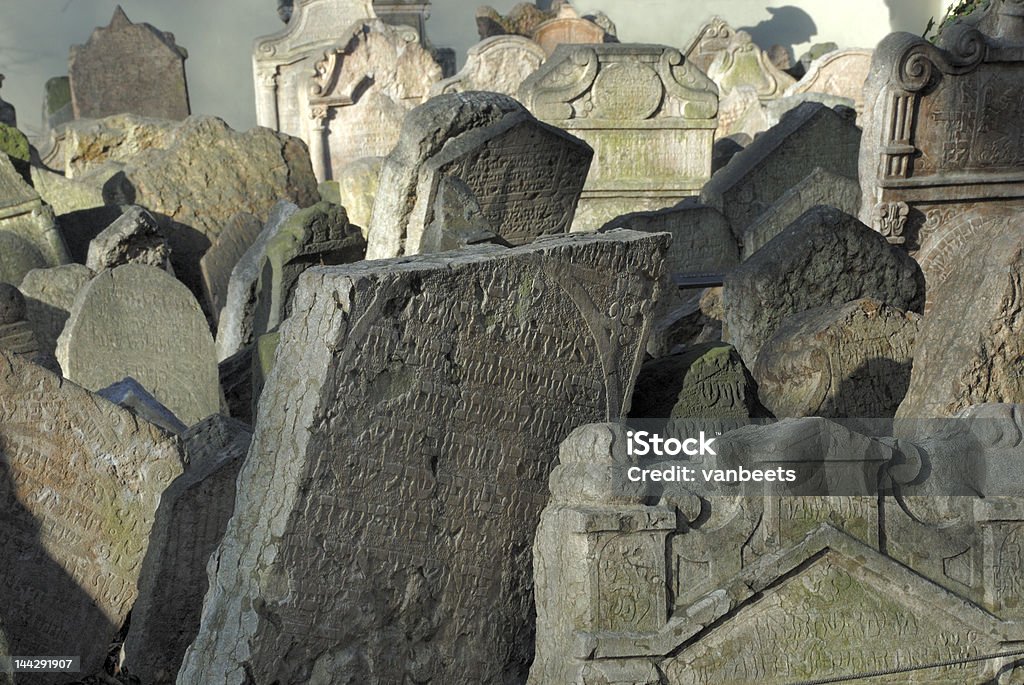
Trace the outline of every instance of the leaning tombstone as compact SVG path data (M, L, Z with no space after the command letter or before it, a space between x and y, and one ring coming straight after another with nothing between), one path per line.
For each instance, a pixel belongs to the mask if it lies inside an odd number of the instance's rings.
M745 31L736 31L730 38L728 44L721 50L716 53L706 72L709 78L718 85L720 96L724 97L740 86L752 87L762 101L782 96L785 90L796 82L794 78L774 65L768 57Z
M155 219L145 208L133 206L126 209L120 217L101 232L90 242L86 262L87 268L96 273L125 264L132 263L151 266L164 270L173 275L174 271L170 261L171 253L167 238Z
M96 394L130 411L137 416L175 435L180 435L188 429L180 420L137 381L131 377L127 377L100 390Z
M642 357L668 236L625 232L552 237L518 248L477 247L446 254L309 270L299 279L293 316L282 327L275 365L264 391L254 443L239 478L235 514L215 555L199 634L186 655L178 682L290 681L299 677L326 682L400 682L410 672L421 680L451 683L524 681L532 655L530 540L545 498L544 481L555 459L558 441L591 416L622 416ZM287 593L277 592L271 578L292 577Z
M730 44L737 31L719 16L714 16L699 28L687 47L683 52L687 60L694 64L706 74L710 66L720 52L724 51Z
M246 212L240 212L230 218L218 237L201 259L200 264L204 294L209 311L215 322L219 319L221 309L225 306L231 273L237 263L258 238L263 226L258 217Z
M568 232L593 153L583 141L538 120L513 98L495 93L472 92L437 96L410 113L403 124L400 142L385 161L369 231L367 259L376 259L421 253L426 229L445 214L444 200L453 195L440 192L446 178L456 178L472 192L492 230L501 239L512 245L521 245L542 236Z
M0 527L7 552L0 557L0 621L7 632L11 654L24 656L69 655L79 656L82 674L100 672L112 641L136 600L138 578L161 493L182 471L178 447L170 435L53 373L0 351L0 444ZM75 676L51 674L28 682L65 683Z
M597 23L581 16L573 7L571 3L565 2L559 8L556 17L538 25L531 31L530 36L544 51L548 56L552 55L559 45L568 44L593 44L609 42L609 37L604 28Z
M176 44L173 34L159 30L147 23L133 24L118 5L108 26L95 29L87 44L72 46L69 61L69 81L75 119L99 118L127 112L156 118L180 120L191 114L184 65L188 53Z
M26 301L22 293L15 286L0 282L0 349L4 350L10 354L34 361L39 362L40 346L32 328L26 319Z
M496 92L515 96L524 80L541 66L547 56L543 48L532 40L521 36L503 35L488 38L470 48L463 69L456 75L434 84L430 90L431 96L448 93L474 91Z
M0 233L12 234L27 245L22 251L34 253L43 262L29 268L60 265L69 261L66 246L57 228L53 212L49 206L45 205L37 192L15 169L7 155L0 155ZM8 273L7 277L16 284L28 269L21 273Z
M563 45L521 86L520 99L536 117L586 141L594 150L594 159L571 230L595 230L615 217L632 212L653 210L673 205L698 192L711 176L711 156L718 109L717 87L675 48L653 45L607 44L603 45Z
M99 274L77 294L67 323L58 341L57 356L66 378L89 389L99 390L130 375L188 426L220 410L220 395L214 342L199 304L185 286L161 269L137 264L126 264Z
M873 51L861 49L844 49L827 53L814 61L806 74L796 83L788 87L785 92L786 96L807 93L824 94L847 98L854 101L858 114L864 114L864 91L870 68Z
M43 116L44 131L52 131L73 120L74 116L70 88L69 77L65 76L49 78L44 85Z
M93 275L88 268L80 264L68 264L57 267L32 270L26 274L19 287L26 299L26 320L34 331L42 352L47 355L55 358L57 341L65 325L77 294L91 279Z
M383 157L368 157L358 159L342 168L334 180L321 185L321 199L328 200L341 205L345 208L351 222L360 228L364 238L368 237L368 233L374 205L378 191L380 177L384 161ZM325 186L336 192L334 196L325 195L323 190Z

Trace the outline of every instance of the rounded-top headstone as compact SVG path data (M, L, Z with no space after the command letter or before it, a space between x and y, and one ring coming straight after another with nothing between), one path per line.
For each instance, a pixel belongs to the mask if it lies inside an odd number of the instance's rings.
M5 283L0 283L0 324L6 324L18 322L25 318L26 309L26 305L24 297L20 291L15 286Z
M78 293L67 324L58 342L57 356L66 378L95 392L129 376L135 379L186 424L191 425L219 411L219 380L214 342L199 304L186 286L161 269L147 265L127 264L101 273Z

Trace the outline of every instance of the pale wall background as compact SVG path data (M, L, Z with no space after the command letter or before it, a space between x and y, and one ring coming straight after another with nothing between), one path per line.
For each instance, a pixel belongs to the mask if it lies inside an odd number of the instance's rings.
M603 11L617 24L621 41L650 42L685 47L697 28L709 17L721 14L731 25L749 30L764 47L779 43L791 47L797 57L813 43L833 41L843 47L872 47L892 29L922 33L930 17L941 15L949 0L792 0L788 2L766 2L762 0L575 0L580 11ZM250 57L253 38L282 29L277 17L275 0L119 0L131 20L148 23L175 34L178 42L190 52L186 66L194 112L218 115L238 129L255 125ZM40 128L43 84L48 77L67 73L68 46L86 41L94 27L107 24L117 4L116 0L0 0L0 72L7 76L0 95L17 107L20 128L34 134ZM467 48L477 41L474 11L487 0L434 0L428 32L435 45L455 47L461 66ZM490 5L507 12L518 0L491 0Z

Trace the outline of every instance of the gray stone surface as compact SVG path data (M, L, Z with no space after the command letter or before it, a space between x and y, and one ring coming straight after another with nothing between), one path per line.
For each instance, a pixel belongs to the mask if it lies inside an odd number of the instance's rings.
M860 187L857 180L818 167L812 170L805 178L794 185L747 226L739 237L742 247L742 258L746 259L795 221L806 211L817 205L824 205L836 208L845 213L856 216L860 205Z
M252 436L251 429L238 421L214 415L194 426L182 438L187 464L185 473L174 481L162 495L139 580L139 596L133 608L131 626L124 648L124 663L131 673L146 683L173 683L187 648L199 630L203 598L207 590L207 562L221 540L234 508L236 478L245 458Z
M226 414L249 425L253 424L254 409L253 392L253 347L249 346L237 352L226 359L220 361L218 365L221 388L224 394Z
M145 208L133 206L126 209L120 217L101 232L90 242L86 263L87 268L96 273L125 264L132 263L151 266L164 270L173 275L174 271L171 265L171 251L166 237L155 219Z
M676 49L661 45L606 44L598 45L563 45L522 84L518 98L540 119L581 138L594 149L594 158L573 224L573 231L595 230L619 215L668 207L696 194L711 176L711 156L718 111L717 87Z
M483 246L441 256L311 269L300 278L293 315L283 326L276 364L266 386L251 452L240 475L236 512L210 566L212 574L199 635L187 653L178 683L235 683L309 678L313 682L400 682L409 679L457 684L522 682L532 656L530 540L545 498L543 484L561 438L593 416L622 417L641 361L668 236L621 232L612 234L550 238L514 250Z
M557 8L556 16L535 26L530 32L530 38L540 45L549 57L560 46L566 44L599 44L608 42L608 32L599 23L592 21L590 17L581 17L580 13L569 2L565 2Z
M51 207L57 216L76 211L100 207L105 204L102 188L90 183L85 183L33 165L30 172L33 186L40 195L43 201Z
M169 146L172 134L180 124L178 122L126 113L95 119L80 120L68 124L64 130L64 140L61 147L63 155L59 169L63 171L68 179L75 179L86 176L110 162L126 163L133 157L144 151L154 149L165 149Z
M779 418L788 417L819 416L829 418L892 418L907 392L910 380L915 338L922 317L867 299L861 299L841 305L812 309L787 318L762 348L753 371L761 401Z
M72 46L69 59L69 82L75 119L99 118L124 112L165 119L185 119L190 111L184 64L188 52L175 44L174 36L145 23L133 24L118 5L108 26L95 29L87 44Z
M321 199L332 200L346 208L350 221L361 229L363 236L367 237L375 201L377 195L380 176L384 161L384 157L364 157L356 160L346 165L334 175L335 181L326 182L337 187L337 200L321 195Z
M19 287L25 297L27 310L26 319L39 342L41 352L55 358L57 341L67 321L76 295L88 282L93 275L88 268L80 264L69 264L56 267L32 270L26 274Z
M176 435L180 435L189 429L170 410L161 403L135 379L128 377L99 390L96 394L119 406L128 410L140 418L163 429L169 433Z
M436 202L445 177L456 177L472 190L493 231L513 245L524 244L539 236L568 232L593 153L585 143L534 118L515 99L495 93L454 93L434 98L411 112L403 124L401 138L385 162L368 235L367 259L379 259L420 253L425 230L435 219Z
M787 88L796 83L794 78L774 65L763 50L753 41L750 34L744 31L735 31L729 36L725 45L714 53L714 57L706 70L708 77L717 84L720 96L724 97L738 87L751 87L762 101L781 96Z
M524 80L540 66L547 56L542 47L529 38L513 35L502 35L487 38L469 49L464 67L458 74L434 84L431 89L431 96L447 93L474 91L496 92L515 96Z
M929 306L918 336L909 390L897 416L904 418L923 418L952 415L971 405L995 402L1024 404L1024 318L1020 315L1024 301L1021 280L1024 275L1024 239L1020 230L1020 211L1003 207L1000 219L991 208L970 219L967 225L975 229L970 240L960 245L955 259L949 263L947 275L928 288Z
M0 394L4 399L0 412L0 530L5 552L0 558L0 617L14 655L78 655L84 674L98 673L104 663L110 644L135 601L138 576L161 493L182 470L177 444L164 432L53 373L0 352ZM52 674L23 681L49 684L64 683L77 676Z
M705 23L696 33L684 51L686 59L706 73L720 52L724 51L729 45L737 31L719 16L714 16Z
M420 243L420 253L434 253L459 249L471 245L489 242L506 246L511 245L498 235L492 226L491 221L485 214L475 193L459 177L447 176L442 179L434 201L433 218L425 228Z
M16 234L0 230L0 283L19 284L25 275L32 270L46 267L46 261L39 251L31 242Z
M861 135L852 118L816 103L805 103L784 115L780 123L759 136L741 152L737 153L724 168L718 171L701 191L701 198L704 203L717 208L726 215L736 233L741 236L753 221L781 198L784 194L818 167L853 179L857 178L857 158Z
M43 113L42 111L44 129L55 129L73 120L74 116L70 87L69 76L57 76L47 80L44 86Z
M906 311L921 312L924 304L924 277L916 263L903 252L890 246L883 238L852 217L834 208L820 206L811 209L726 277L723 296L727 340L736 347L748 368L755 368L760 348L778 329L786 317L814 308L840 304L867 297Z
M221 310L226 304L231 273L238 262L245 253L256 241L263 229L263 223L258 217L246 212L241 212L231 217L220 234L200 261L204 297L209 311L215 322L218 321Z
M26 320L27 310L25 297L15 286L0 282L0 349L4 350L11 354L38 361L37 356L40 352L40 346L31 326Z
M216 354L213 339L199 304L182 284L164 271L150 266L127 264L99 274L77 294L67 323L58 341L57 357L65 377L87 388L99 390L130 375L188 426L219 411L220 405Z
M268 244L282 229L285 223L299 208L290 202L282 201L272 209L262 231L256 240L242 256L233 269L229 281L226 303L220 314L216 339L218 361L223 361L245 347L254 343L253 318L257 295L257 283Z
M18 248L12 239L5 238L6 249L0 252L0 268L5 273L7 281L17 285L28 270L45 266L56 266L68 261L67 249L61 236L57 229L52 209L43 203L38 193L16 170L7 156L0 154L0 234L15 235L26 246ZM22 268L41 258L42 264L33 265L19 273ZM12 255L4 258L5 253Z
M853 101L858 114L864 113L864 90L869 73L873 54L873 50L857 49L833 50L814 60L806 74L796 83L788 87L784 94L791 95L802 93L818 93L847 98Z

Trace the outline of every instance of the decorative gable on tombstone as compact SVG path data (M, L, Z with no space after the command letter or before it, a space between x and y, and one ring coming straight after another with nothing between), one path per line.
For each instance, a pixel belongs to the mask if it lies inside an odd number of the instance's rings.
M737 31L720 17L715 16L703 25L698 31L684 52L687 59L707 74L708 69L718 53L726 49Z
M891 34L876 48L866 91L866 118L859 165L863 195L860 218L895 243L903 243L920 262L932 288L952 270L963 247L991 230L997 235L1019 230L1018 213L1024 206L1024 136L1020 130L1024 112L1024 7L1019 1L993 0L987 8L944 29L937 46L908 33Z
M119 5L109 25L94 30L87 44L72 46L69 61L69 76L74 118L99 118L122 113L132 113L149 117L180 120L190 115L190 109L184 64L188 53L176 44L173 34L162 31L146 23L132 23Z

